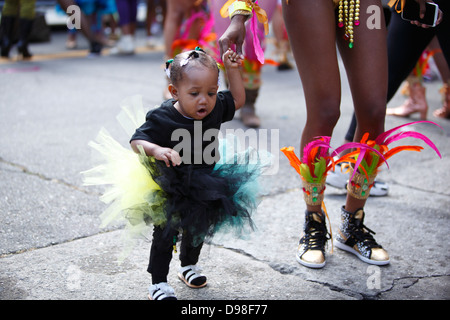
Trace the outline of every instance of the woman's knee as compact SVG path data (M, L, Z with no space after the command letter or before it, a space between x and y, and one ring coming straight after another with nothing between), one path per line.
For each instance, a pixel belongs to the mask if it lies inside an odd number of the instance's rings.
M384 127L385 118L386 110L386 104L385 103L381 104L378 104L366 107L363 112L356 112L357 118L357 123L361 130L369 132L374 132L382 130Z
M322 127L333 128L337 123L340 117L340 99L332 98L325 98L325 97L320 100L320 102L311 108L308 108L308 118L316 122L318 126Z

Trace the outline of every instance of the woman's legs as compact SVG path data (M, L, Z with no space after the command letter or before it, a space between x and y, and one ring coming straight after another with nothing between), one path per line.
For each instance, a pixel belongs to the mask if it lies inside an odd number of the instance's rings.
M380 28L370 29L366 27L364 22L368 19L367 6L376 5L381 9L381 0L368 0L361 2L360 19L361 25L354 29L355 40L354 47L350 49L347 43L338 35L338 44L345 67L352 95L357 122L357 126L354 140L359 142L364 134L369 133L368 140L373 140L384 131L384 121L385 117L388 76L387 45L386 38L387 34L384 22L382 22ZM389 255L373 238L370 231L363 223L365 214L363 208L370 191L370 186L373 182L375 176L366 179L364 175L356 173L354 179L349 182L348 192L345 206L341 209L341 223L336 245L340 248L351 252L367 263L382 265L389 263ZM364 185L368 187L367 191L362 192ZM357 183L360 187L352 187L353 183Z
M353 49L348 48L348 43L342 40L342 30L336 31L335 11L331 2L299 0L288 4L283 3L285 21L293 52L303 85L307 109L307 118L301 141L301 148L318 136L331 136L340 114L340 77L335 48L335 42L337 38L346 69L358 120L358 127L356 131L356 139L360 140L364 133L369 132L369 138L373 139L383 132L387 89L387 64L386 31L384 25L378 29L366 29L367 13L367 6L376 4L381 8L380 0L365 1L361 5L360 16L361 26L355 29L355 41ZM308 236L301 239L297 260L306 266L319 267L324 265L324 256L319 255L319 249L323 252L323 246L326 239L323 228L323 216L311 214L321 212L321 204L313 205L307 202L305 232ZM351 248L359 241L365 245L370 244L367 249L369 259L384 259L383 263L388 262L387 254L373 239L363 226L364 213L362 209L366 199L361 199L349 194L344 208L351 224L360 227L357 242L353 233L348 234L352 241ZM315 252L310 262L308 252ZM322 21L319 29L314 21ZM322 248L316 245L320 243Z
M310 142L317 136L331 136L335 125L339 119L340 113L341 84L335 43L336 33L335 13L332 1L321 1L297 0L286 4L283 0L283 13L292 50L302 82L306 101L307 115L306 123L302 134L300 148L301 152L306 144ZM308 211L321 212L321 204L307 206ZM319 27L317 21L321 22Z
M331 136L335 125L340 115L339 111L341 94L340 77L335 43L336 29L333 1L321 1L297 0L287 3L283 0L283 14L292 50L302 82L306 102L307 114L306 123L302 133L300 148L302 154L304 146L318 136ZM321 201L309 201L310 196L305 196L306 207L304 228L297 252L297 260L300 264L314 268L322 268L325 264L325 244L328 239L324 216L322 212ZM316 23L320 20L320 26Z
M369 133L369 139L373 140L384 131L384 124L386 105L388 71L387 60L386 31L384 21L379 29L367 29L363 21L367 21L368 17L366 12L367 6L374 5L378 5L381 9L381 4L379 0L368 0L361 3L360 18L362 22L360 26L355 28L355 45L351 50L339 34L338 37L338 44L346 70L354 104L354 107L358 125L356 131L354 141L360 141L364 133ZM364 206L365 200L356 199L351 196L347 196L346 209L352 212Z

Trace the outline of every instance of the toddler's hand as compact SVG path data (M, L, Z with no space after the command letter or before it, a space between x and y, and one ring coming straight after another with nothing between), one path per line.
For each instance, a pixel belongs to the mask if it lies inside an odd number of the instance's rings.
M228 49L223 55L222 60L224 63L225 68L238 68L241 63L243 58L231 49Z
M154 157L158 160L164 161L167 167L170 167L170 162L174 166L180 165L181 163L181 158L179 154L179 153L174 150L169 148L165 148L161 147L155 154Z

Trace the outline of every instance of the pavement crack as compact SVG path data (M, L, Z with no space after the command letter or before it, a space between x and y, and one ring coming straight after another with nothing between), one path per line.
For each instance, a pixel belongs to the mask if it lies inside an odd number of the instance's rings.
M411 283L407 284L403 284L402 289L407 289L412 287L418 283L420 279L427 279L445 277L450 276L450 274L439 274L435 275L415 276L410 276L400 277L393 279L391 287L378 293L378 295L389 292L393 290L399 285L398 283L404 280L411 280Z
M211 243L211 245L235 252L236 253L243 255L250 258L255 261L267 263L268 261L263 260L259 259L247 252L241 249L236 248L228 247L218 244Z
M341 293L350 297L355 298L361 300L374 300L373 296L354 291L347 288L343 288L327 282L317 281L319 280L306 279L306 281L313 283L319 284L330 289L330 290Z
M73 238L67 239L61 241L55 242L50 242L37 246L24 249L13 250L8 252L0 253L0 259L33 251L53 247L80 240L107 233L116 231L122 228L118 227L117 228L113 228L106 230L105 230L90 234L78 236Z
M93 192L75 185L60 179L48 177L40 173L34 172L28 169L26 166L19 164L6 160L1 157L0 158L0 163L3 163L16 168L20 170L23 173L32 176L36 177L45 181L47 181L63 185L70 188L84 193L90 195L100 196L100 194L95 192Z
M345 288L340 287L333 284L316 280L306 280L310 282L319 284L329 288L330 290L338 292L360 300L381 300L383 295L392 291L398 286L402 286L402 289L407 289L412 287L418 283L422 279L436 278L450 276L450 275L444 274L442 275L437 275L415 276L410 276L400 277L393 279L390 287L384 290L377 292L373 294L368 294L363 292L359 292ZM411 282L406 284L399 283L404 280L411 280Z
M284 275L288 274L292 274L294 273L296 268L288 264L271 261L260 259L245 251L246 250L236 248L228 247L218 244L211 243L211 245L235 252L236 253L246 256L255 261L260 262L266 264L275 271L279 272L279 273Z

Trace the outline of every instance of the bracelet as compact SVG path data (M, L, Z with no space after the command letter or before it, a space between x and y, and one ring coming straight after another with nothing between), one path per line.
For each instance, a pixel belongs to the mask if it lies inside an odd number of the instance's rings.
M235 10L230 16L230 20L233 16L238 15L242 15L247 16L247 19L251 18L252 14L252 13L246 10Z
M252 6L247 3L246 1L232 0L228 0L222 7L220 10L220 15L224 18L229 17L230 19L235 15L239 14L240 15L251 16L252 14Z
M235 15L239 14L240 15L250 16L247 19L252 15L252 7L248 6L246 2L242 1L234 1L228 8L228 12L230 19Z
M250 17L254 18L257 17L258 21L264 25L264 31L267 36L269 30L267 14L254 0L247 0L243 1L235 0L228 0L222 7L220 10L220 15L225 19L228 15L230 19L235 15L240 14L238 15L243 15L247 16L247 20ZM255 14L253 17L253 12Z

